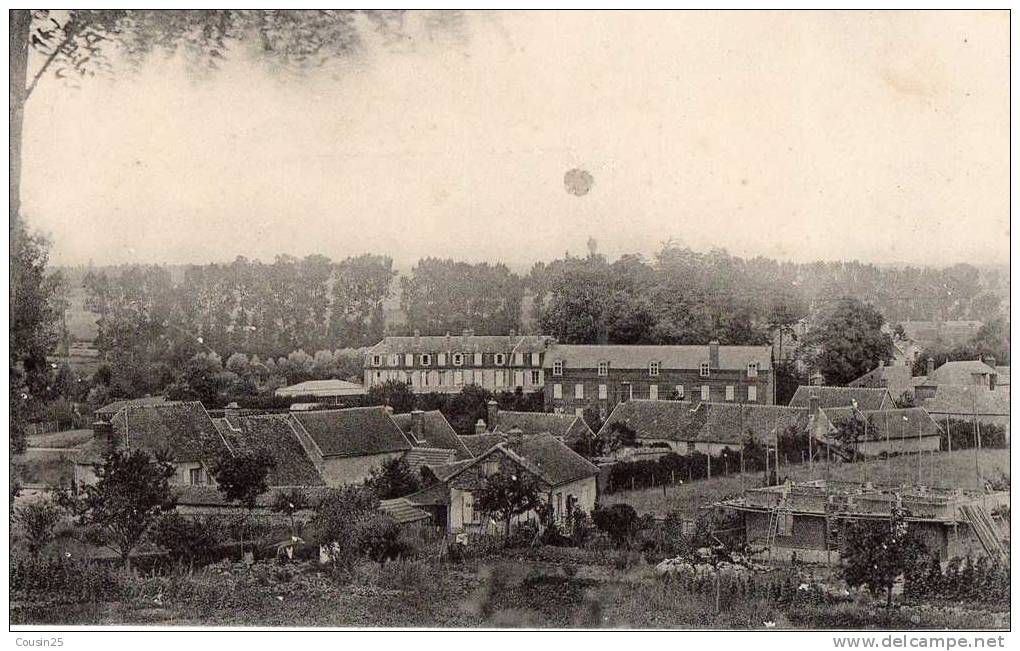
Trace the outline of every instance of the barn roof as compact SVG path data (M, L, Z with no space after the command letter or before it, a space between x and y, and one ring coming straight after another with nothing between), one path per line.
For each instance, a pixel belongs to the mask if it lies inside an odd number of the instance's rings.
M289 414L297 427L303 428L315 443L324 457L335 456L354 457L409 450L412 446L384 407L364 407L348 409L293 412Z
M430 514L417 507L404 497L380 501L379 510L392 517L400 524L405 524L427 520L431 518Z
M213 421L200 402L161 402L147 405L126 406L117 411L110 422L115 443L120 448L141 449L155 455L165 455L177 462L192 462L210 460L227 450L226 444ZM106 442L94 439L85 445L78 457L77 463L94 463L102 460L106 451Z
M874 410L881 409L892 404L893 399L887 388L826 386L799 386L789 404L790 407L809 408L812 395L818 398L820 408L848 407L852 406L854 400L858 402L857 407L862 410Z
M506 433L513 429L519 429L525 434L533 434L548 433L568 443L581 439L589 439L595 436L582 417L575 414L562 414L546 412L524 412L499 410L496 415L496 423L490 426L493 431Z
M473 455L451 426L443 414L437 410L422 413L422 424L424 445L431 448L439 448L453 450L456 454L457 459L469 458ZM413 443L413 437L409 436L412 430L412 413L392 415L392 419L404 434L408 436L408 440Z
M225 439L235 452L251 451L265 454L275 462L268 475L268 483L272 486L309 486L324 485L324 481L301 444L288 415L261 415L219 419L217 423Z

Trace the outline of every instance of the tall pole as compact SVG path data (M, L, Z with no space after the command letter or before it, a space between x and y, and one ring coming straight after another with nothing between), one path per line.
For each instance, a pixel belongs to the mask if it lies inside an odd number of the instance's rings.
M951 453L952 451L951 430L950 427L950 418L948 412L946 415L946 426L947 440L948 452Z
M891 453L890 433L888 426L888 413L886 412L884 419L884 426L886 433L886 441L887 445L886 450L886 464L885 462L886 469L887 483L892 484L892 476L890 467Z
M976 398L976 393L972 393L972 422L975 450L974 458L975 468L975 473L978 490L983 492L979 462L978 450L980 443L977 419Z
M745 478L744 474L745 470L744 457L744 448L746 447L744 425L743 402L739 405L740 413L740 440L741 444L740 453L740 464L741 488L742 494L745 489Z
M918 448L917 452L918 458L918 486L922 485L922 479L921 475L922 467L922 453L921 449L922 439L922 425L920 417L918 420Z

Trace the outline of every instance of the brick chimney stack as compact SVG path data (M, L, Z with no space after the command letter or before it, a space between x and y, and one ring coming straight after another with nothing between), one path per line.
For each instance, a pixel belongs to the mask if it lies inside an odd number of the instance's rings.
M820 403L819 399L817 395L809 395L809 415L815 416L818 412Z
M499 410L499 404L494 400L490 399L486 405L486 422L488 431L494 431L496 427Z
M926 373L929 377L932 376L935 370L935 361L933 357L928 357L926 363L926 369L927 373Z
M483 434L487 433L487 427L485 421L479 418L475 425L474 434Z
M719 347L720 345L718 340L713 340L709 342L709 360L710 368L714 370L720 368L719 355Z
M98 420L92 424L93 438L98 442L103 445L105 449L111 450L115 449L116 445L114 439L114 432L112 423L107 421Z

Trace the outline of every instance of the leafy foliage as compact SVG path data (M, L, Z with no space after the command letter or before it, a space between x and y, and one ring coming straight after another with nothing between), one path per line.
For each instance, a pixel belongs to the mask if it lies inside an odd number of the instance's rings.
M176 474L172 463L153 458L143 450L120 451L114 449L103 462L95 466L97 481L92 484L83 484L80 488L80 498L72 502L79 524L96 528L102 542L120 555L125 565L129 563L130 554L150 528L163 514L173 510L175 503L168 480Z
M366 398L366 405L385 405L391 407L395 413L406 413L411 411L416 407L415 395L407 384L396 380L391 380L370 387Z
M268 474L275 462L266 453L250 451L235 455L225 454L216 460L211 470L211 474L217 483L218 490L223 493L228 501L239 503L249 509L253 509L259 496L268 491Z
M616 547L629 547L635 535L641 528L641 519L633 507L628 504L615 504L609 507L596 509L591 516L596 528L608 534Z
M404 496L413 493L421 488L421 477L413 471L404 458L400 457L384 460L379 467L373 469L365 484L375 492L381 501Z
M61 517L62 509L50 499L39 500L14 508L14 522L19 525L27 541L30 554L36 557L54 538L54 530Z
M151 535L153 542L166 550L173 561L185 565L203 564L213 559L216 546L222 539L222 532L210 520L186 518L175 512L171 512L162 516L153 529Z
M830 315L809 335L809 344L817 349L815 364L830 385L844 385L874 368L881 362L888 362L892 356L892 338L881 330L885 320L881 313L872 306L851 298L840 299Z
M892 601L892 587L897 578L911 571L919 560L927 557L928 551L917 535L910 528L906 520L907 512L901 509L894 509L889 519L877 521L857 520L849 523L844 551L842 555L844 561L843 576L850 587L866 586L873 594L886 593L888 606Z
M475 508L496 518L503 523L505 536L509 537L511 520L515 516L541 508L542 504L537 483L530 475L522 473L511 474L503 472L497 472L486 478L480 490L475 492Z
M328 548L336 567L348 568L356 561L360 554L360 544L358 533L361 524L375 517L378 513L379 500L373 491L367 487L350 485L332 491L317 504L313 515L308 524L308 528L314 541Z

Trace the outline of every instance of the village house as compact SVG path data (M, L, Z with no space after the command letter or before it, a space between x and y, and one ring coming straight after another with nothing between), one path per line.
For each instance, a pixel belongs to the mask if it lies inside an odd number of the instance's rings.
M389 336L366 351L364 363L364 386L369 387L391 381L406 383L416 393L458 393L467 385L479 385L491 391L513 391L520 389L525 392L541 391L545 383L544 361L547 350L554 341L551 337L540 335L518 335L513 331L507 336L474 335L473 330L465 330L459 335L424 336L417 332L412 336Z
M455 461L470 459L473 455L440 411L424 412L420 410L415 410L409 413L393 415L392 418L413 446L403 457L414 472L419 473L424 465L440 465Z
M716 341L703 346L590 345L557 345L551 348L544 359L547 378L545 389L545 407L547 411L580 415L589 407L596 409L603 420L617 404L633 399L666 400L672 398L694 402L720 402L774 404L775 390L771 346L722 346Z
M497 473L527 475L537 483L543 502L551 506L553 519L564 522L573 508L590 513L595 508L597 497L596 477L599 469L549 434L526 435L514 428L509 433L491 433L479 436L490 437L488 447L472 459L428 467L436 483L404 499L410 504L427 511L433 516L433 521L450 533L470 532L487 533L502 533L502 525L476 507L478 496L487 478ZM538 520L538 514L532 511L513 518L513 523Z
M505 434L514 429L519 429L526 435L548 433L561 442L572 445L581 441L592 441L594 434L582 416L574 414L542 412L525 412L501 410L496 400L488 400L486 420L476 423L476 434L495 432Z
M808 410L782 406L699 402L633 400L618 404L597 435L603 439L615 436L621 428L633 432L637 444L643 447L661 448L684 456L698 453L715 456L733 453L735 462L744 443L753 442L775 448L777 438L791 434L807 435L811 429ZM633 456L634 449L620 448L621 457ZM780 445L779 454L784 454Z
M915 388L918 384L922 384L928 379L924 376L916 377L912 375L912 368L907 365L886 365L881 363L876 368L848 383L848 387L859 388L873 388L886 389L895 400L899 400L907 396L913 398L915 394Z
M109 422L122 410L128 407L142 407L152 405L161 405L167 402L164 396L151 396L135 399L114 401L94 411L93 416L96 421Z
M763 557L776 560L796 560L812 563L839 563L846 541L846 528L850 522L864 520L886 521L894 508L906 509L906 523L940 560L969 555L985 554L1002 557L1007 553L1003 540L1009 533L1008 521L993 515L999 507L1009 504L1009 493L984 494L925 486L882 486L869 483L840 482L821 479L812 481L749 489L738 497L721 501L716 505L742 514L745 542Z
M178 486L208 483L210 465L215 457L229 450L213 421L200 402L178 402L156 401L112 406L103 413L109 420L97 420L93 425L93 439L86 444L74 460L73 474L75 485L95 482L96 478L94 464L101 463L112 449L128 450L142 449L158 457L172 459L176 473L169 482Z
M872 410L856 409L852 407L837 407L818 410L818 415L813 422L813 434L816 439L842 449L849 454L853 452L866 457L875 457L885 454L908 454L940 450L943 430L927 411L921 408L896 408ZM854 444L839 440L839 432L848 426L848 421L857 421L857 427L860 437Z
M817 406L823 409L849 407L856 406L859 410L868 411L885 409L894 407L894 396L885 388L827 386L799 386L790 401L789 407L810 408L812 404L812 398L817 399Z

